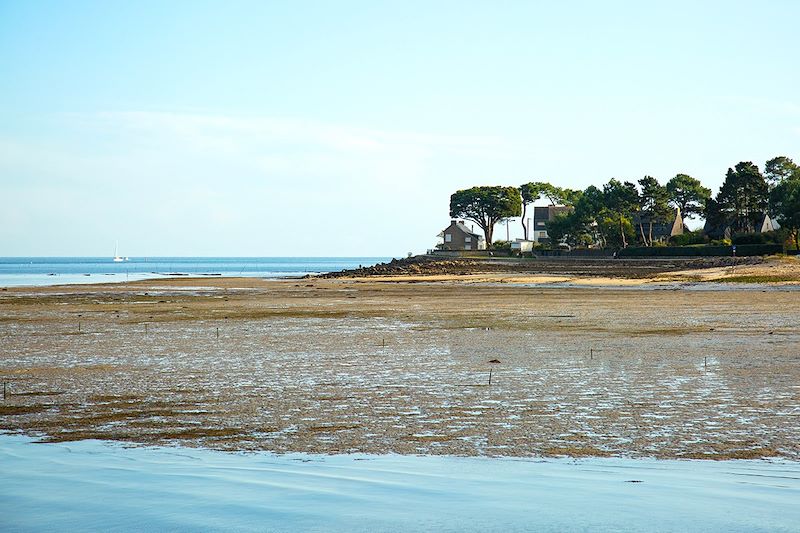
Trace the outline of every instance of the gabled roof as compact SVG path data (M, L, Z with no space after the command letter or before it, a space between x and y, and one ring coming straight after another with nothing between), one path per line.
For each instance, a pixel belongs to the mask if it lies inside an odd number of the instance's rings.
M451 222L450 226L449 226L439 234L438 237L443 237L445 231L453 227L466 234L477 238L481 240L485 238L479 234L475 233L469 229L466 225L461 222Z
M473 231L466 227L466 225L460 222L457 222L455 226L460 230L470 235L478 237L482 237L478 234L473 232Z

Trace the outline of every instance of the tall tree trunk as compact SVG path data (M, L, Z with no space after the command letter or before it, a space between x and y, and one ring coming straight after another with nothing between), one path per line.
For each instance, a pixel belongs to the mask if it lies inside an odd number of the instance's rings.
M649 246L652 246L653 244L653 239L652 235L653 225L652 218L649 223Z
M627 248L627 242L624 231L624 227L622 217L621 215L619 220L620 224L620 229L623 247L623 248Z
M486 247L488 250L491 246L493 235L493 231L494 223L490 222L484 227L484 231L486 242Z
M649 246L648 243L647 237L646 237L643 229L643 225L640 220L639 226L640 228L640 232L642 239L643 242L645 246Z
M525 219L526 215L527 203L523 201L522 204L522 214L521 223L523 228L524 238L526 240L528 240L528 228L526 225Z

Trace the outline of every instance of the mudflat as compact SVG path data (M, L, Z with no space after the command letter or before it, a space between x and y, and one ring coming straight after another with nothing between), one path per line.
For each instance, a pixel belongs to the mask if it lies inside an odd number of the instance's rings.
M274 281L238 278L170 279L125 284L6 289L0 292L0 376L7 388L0 406L0 429L35 434L48 441L108 439L147 444L176 443L231 450L523 456L553 455L723 459L765 457L800 458L800 297L797 285L686 283L697 275L673 273L662 279L577 280L477 273L471 276L313 279Z

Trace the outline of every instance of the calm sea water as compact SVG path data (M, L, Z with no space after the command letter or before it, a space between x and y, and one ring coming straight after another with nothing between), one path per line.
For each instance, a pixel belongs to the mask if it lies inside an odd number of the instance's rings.
M328 272L371 265L392 259L384 257L273 257L251 258L211 257L165 257L135 258L122 262L115 262L109 257L7 257L0 259L0 286L34 286L85 283L116 282L173 276L238 276L261 277L289 277Z
M755 460L691 461L612 458L527 460L471 457L377 455L239 454L192 448L134 448L91 441L39 445L20 435L0 435L0 531L239 531L392 532L396 531L479 532L647 531L670 532L797 532L800 518L800 462Z

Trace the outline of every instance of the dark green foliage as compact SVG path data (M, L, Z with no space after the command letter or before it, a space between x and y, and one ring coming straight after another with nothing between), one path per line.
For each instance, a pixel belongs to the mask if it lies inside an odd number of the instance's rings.
M692 232L686 232L682 234L671 237L669 241L670 245L677 246L702 245L709 243L709 238L700 230Z
M783 245L789 237L789 233L785 228L781 228L780 230L760 233L741 233L733 236L732 243L737 245L754 244L776 244Z
M531 182L522 185L519 189L522 197L522 217L521 221L524 232L524 236L526 240L528 239L529 229L526 224L526 216L527 206L535 202L541 198L547 198L551 205L561 205L574 206L582 194L581 191L558 187L546 182Z
M666 183L666 189L669 197L669 201L673 207L680 209L682 217L689 218L702 215L706 208L706 203L711 197L711 190L702 186L699 180L685 174L678 174Z
M552 243L557 243L564 242L571 247L589 246L594 243L594 236L587 229L586 224L582 223L581 219L573 212L568 214L564 213L557 214L554 218L546 223L546 229Z
M611 179L603 188L603 206L596 220L598 226L608 246L616 248L626 248L629 241L634 238L634 231L632 223L632 217L639 207L639 195L635 185L630 182L622 183L615 179Z
M490 249L494 251L500 251L504 252L511 253L511 241L499 240L492 243Z
M785 156L778 156L766 162L765 167L765 177L772 188L783 181L794 177L800 179L800 168L789 158Z
M739 162L733 170L729 168L724 182L716 198L716 207L719 211L716 215L722 215L736 232L749 232L753 231L758 221L767 210L769 195L769 189L766 181L756 165L751 162Z
M522 209L522 201L519 190L514 187L492 186L482 186L458 191L451 196L450 205L450 216L454 218L464 218L475 222L484 232L487 246L491 245L494 225L504 218L520 216Z
M646 176L638 181L641 188L641 194L639 197L639 209L640 215L638 228L641 242L646 246L653 246L653 224L663 224L668 222L673 212L669 205L669 194L666 187L660 185L656 179L650 176ZM645 233L645 221L646 219L647 231Z
M795 248L800 250L800 171L796 171L792 176L778 183L771 193L771 201L777 220L782 227L790 233L793 237Z

